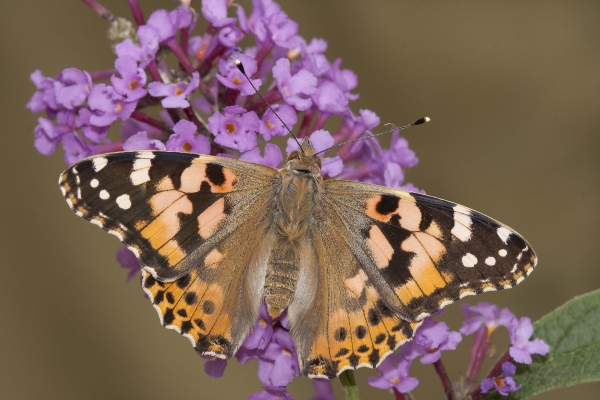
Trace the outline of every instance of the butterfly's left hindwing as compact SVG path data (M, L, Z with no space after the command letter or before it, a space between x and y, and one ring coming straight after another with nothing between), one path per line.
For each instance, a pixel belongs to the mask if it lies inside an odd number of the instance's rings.
M420 320L460 298L484 292L512 288L532 272L537 262L536 255L522 236L506 226L480 213L457 204L429 196L364 183L330 180L325 182L327 205L342 221L344 235L352 250L360 261L366 274L390 308L404 319L411 321Z
M274 177L278 171L267 167L225 158L184 153L139 151L99 155L80 161L60 175L59 183L68 204L76 214L116 236L134 252L143 266L143 286L158 312L164 326L176 330L188 337L199 352L220 357L232 357L255 322L263 295L263 285L267 260L272 242L269 219L274 206Z

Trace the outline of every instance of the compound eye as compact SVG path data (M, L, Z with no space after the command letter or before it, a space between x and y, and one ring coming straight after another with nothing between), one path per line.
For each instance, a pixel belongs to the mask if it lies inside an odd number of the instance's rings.
M298 159L299 157L299 153L296 149L295 151L292 151L288 157L288 162L289 160Z

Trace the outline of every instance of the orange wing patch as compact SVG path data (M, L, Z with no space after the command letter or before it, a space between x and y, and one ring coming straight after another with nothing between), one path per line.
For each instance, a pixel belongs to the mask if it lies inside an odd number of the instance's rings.
M339 309L332 314L328 320L326 333L322 331L318 333L305 368L309 377L333 378L345 370L366 367L374 368L378 365L399 346L413 337L414 332L421 322L410 322L402 320L386 307L374 287L366 285L361 296L364 300L364 305L357 309L350 311Z
M231 322L229 316L223 312L224 294L219 286L215 284L208 284L200 279L194 270L173 282L162 282L155 280L148 271L143 270L143 288L152 301L158 313L162 323L166 328L173 329L189 339L198 352L223 358L231 356Z

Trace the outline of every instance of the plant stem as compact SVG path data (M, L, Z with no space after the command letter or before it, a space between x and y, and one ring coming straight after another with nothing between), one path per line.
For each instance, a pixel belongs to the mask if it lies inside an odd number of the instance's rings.
M109 69L105 70L100 70L96 71L88 72L90 76L93 81L100 80L109 79L112 75L116 75L118 73L116 69Z
M138 121L145 123L158 129L162 131L164 131L168 130L168 126L163 122L155 119L137 110L134 110L130 117Z
M392 388L394 396L395 396L395 400L406 400L406 398L403 393L402 393L397 390L398 389Z
M138 2L138 0L127 0L131 9L134 19L137 25L140 26L145 24L143 13L140 6Z
M484 325L476 332L471 350L471 355L466 374L466 378L469 383L473 383L477 381L485 356L489 343L488 328Z
M452 385L452 383L449 378L446 371L445 367L440 359L433 363L435 369L442 382L442 383L447 400L454 400L454 395Z
M358 400L360 399L357 385L353 370L347 370L342 372L339 377L345 392L345 396L346 400Z
M100 16L104 19L108 21L112 21L116 18L114 16L111 12L96 1L94 0L82 0L83 2L91 8Z

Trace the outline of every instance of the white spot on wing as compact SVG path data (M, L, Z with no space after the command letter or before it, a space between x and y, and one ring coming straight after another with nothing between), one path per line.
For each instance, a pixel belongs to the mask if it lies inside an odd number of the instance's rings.
M128 248L139 260L140 256L138 249L132 246L128 246ZM152 276L156 278L156 272L153 270L155 269L147 268L148 272L149 272L153 275Z
M150 180L148 167L144 169L138 170L132 172L130 176L131 181L133 185L139 185L149 181Z
M462 292L459 296L460 300L461 299L467 296L473 295L477 294L473 291L464 291L466 292Z
M490 286L483 288L482 292L487 292L494 291L498 290L494 287Z
M79 186L77 189L77 198L81 200L82 198L81 192L81 188Z
M121 209L129 209L131 206L131 201L129 195L125 194L122 195L116 198L116 201L118 205Z
M110 196L110 194L105 190L101 190L99 194L99 197L104 200L107 200Z
M439 307L442 308L446 307L446 306L451 304L454 302L450 300L446 300L439 304Z
M497 233L498 235L505 244L506 244L508 239L511 234L511 231L508 229L504 227L500 227L497 229Z
M494 257L489 257L485 259L485 264L491 266L495 265L496 261Z
M477 263L478 260L477 259L473 254L469 253L468 253L462 258L462 262L465 267L474 267Z
M148 168L151 166L151 160L147 158L139 158L135 160L133 164L133 170L137 170L141 169Z
M136 157L142 159L153 159L155 158L155 154L153 152L147 151L145 152L136 152Z
M501 249L498 254L502 257L505 257L507 254L507 250L505 249Z
M470 228L472 224L472 220L470 217L470 210L457 204L454 208L454 217L455 223L451 231L452 234L460 240L464 242L468 241L471 237L472 232L471 232Z
M525 278L526 277L522 276L516 280L516 284L520 284Z
M95 178L90 181L90 185L93 189L94 188L98 187L99 183L98 179L95 179Z
M108 233L115 236L120 240L123 241L124 239L124 238L120 232L113 230L109 230Z
M513 273L515 273L517 269L518 263L515 263L512 269L511 268L511 273L515 274Z
M94 170L97 172L101 170L107 165L108 161L109 160L105 157L97 157L92 159L93 165Z
M60 189L63 196L66 196L66 189L65 191L64 187L60 186Z

